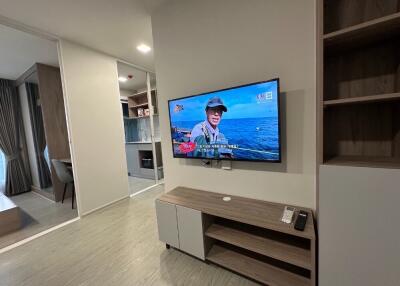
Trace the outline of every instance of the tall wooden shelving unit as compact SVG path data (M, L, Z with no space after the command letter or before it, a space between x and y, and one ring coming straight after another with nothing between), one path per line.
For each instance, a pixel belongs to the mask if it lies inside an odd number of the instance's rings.
M138 111L139 108L145 109L149 109L149 104L147 95L147 91L143 91L132 95L128 97L129 118L136 118L149 117L148 115L146 116L139 116ZM157 115L157 92L154 88L151 92L152 101L154 105L154 115Z
M319 153L320 163L327 164L378 167L400 167L400 10L400 0L320 0L318 12L318 64L317 68L319 101Z

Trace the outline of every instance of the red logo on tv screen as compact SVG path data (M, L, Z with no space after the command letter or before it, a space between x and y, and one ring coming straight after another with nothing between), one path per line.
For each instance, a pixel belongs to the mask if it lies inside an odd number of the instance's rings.
M195 151L196 144L193 142L186 142L179 145L179 149L182 153L186 153L185 154L193 151L194 149Z

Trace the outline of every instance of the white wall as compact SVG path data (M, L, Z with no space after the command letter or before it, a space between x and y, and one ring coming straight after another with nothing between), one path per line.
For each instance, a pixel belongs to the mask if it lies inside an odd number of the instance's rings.
M129 192L124 144L124 136L116 60L110 57L66 41L60 40L60 62L62 71L64 91L66 99L66 106L74 172L76 182L78 207L81 215L112 202L128 196Z
M27 150L28 154L30 170L32 179L32 185L40 190L40 182L38 168L35 148L30 116L29 106L27 92L25 86L25 82L18 87L18 92L22 111L22 115L23 123L26 139Z
M272 201L287 203L315 208L316 170L316 110L315 69L316 61L315 38L315 1L305 0L254 0L250 1L236 0L189 0L187 1L170 1L161 7L152 15L153 33L155 49L157 82L160 100L160 119L166 188L170 190L179 185ZM283 133L287 135L283 142L284 164L234 162L232 171L227 171L202 167L200 162L172 158L167 104L167 100L207 91L274 78L281 78L281 89L284 94L283 107Z

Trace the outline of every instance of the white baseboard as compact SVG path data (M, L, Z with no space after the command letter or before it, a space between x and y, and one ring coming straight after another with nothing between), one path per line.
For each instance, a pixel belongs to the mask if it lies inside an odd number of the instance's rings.
M84 213L84 214L80 215L83 216L81 217L86 216L92 213L109 206L113 204L118 202L127 198L129 198L129 195L125 196L124 196L111 202L105 204L89 211Z
M130 195L131 198L136 196L153 188L160 185L165 184L162 182L155 184L139 191L135 193Z

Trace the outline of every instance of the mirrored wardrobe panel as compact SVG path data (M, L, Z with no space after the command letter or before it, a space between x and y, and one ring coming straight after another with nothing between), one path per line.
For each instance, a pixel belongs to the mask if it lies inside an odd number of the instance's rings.
M118 72L120 91L121 109L122 107L125 133L125 144L128 173L131 195L155 185L162 177L162 162L159 125L158 116L158 106L157 91L155 85L155 77L149 73L124 63L118 62Z

